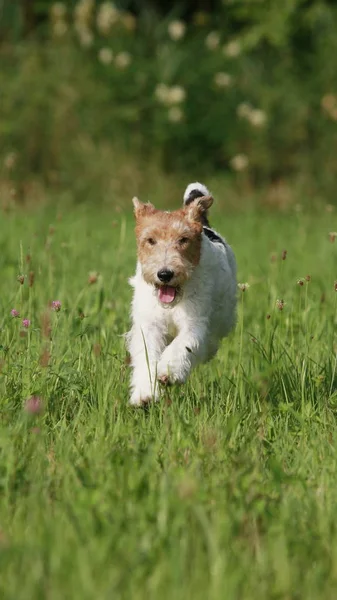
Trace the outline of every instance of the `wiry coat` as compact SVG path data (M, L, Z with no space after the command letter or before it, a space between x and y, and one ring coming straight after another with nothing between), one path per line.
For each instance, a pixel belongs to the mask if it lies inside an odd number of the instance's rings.
M182 283L178 278L179 287L174 302L167 305L160 301L158 295L158 282L144 279L143 272L147 266L138 261L135 275L130 281L134 288L134 294L132 304L132 327L128 337L128 343L133 371L131 385L131 404L138 405L151 399L158 399L160 391L158 383L184 383L193 367L212 358L217 350L221 339L226 336L235 325L236 313L236 267L234 254L231 248L217 233L201 225L198 231L199 255L198 263L192 266ZM194 205L201 206L206 188L200 184L192 184L187 189L193 188L193 192L201 190L198 196L187 203L185 194L185 211L194 211ZM165 261L169 264L171 250L168 249ZM205 209L199 216L201 224L206 214ZM191 238L189 243L192 247L196 240ZM157 269L162 266L162 258ZM161 216L155 215L157 221Z

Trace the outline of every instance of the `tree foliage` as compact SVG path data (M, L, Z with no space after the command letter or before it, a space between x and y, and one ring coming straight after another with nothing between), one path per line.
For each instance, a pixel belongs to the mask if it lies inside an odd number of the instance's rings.
M13 3L6 0L3 6L1 37L3 108L0 124L5 157L9 152L18 152L21 158L17 172L19 178L33 172L50 180L57 172L60 179L69 180L67 169L86 162L82 150L89 146L122 144L129 151L158 158L166 169L211 169L244 173L252 182L275 181L289 175L305 172L328 188L336 177L335 155L337 135L337 74L336 49L337 8L333 2L318 0L230 0L194 3L121 2L117 5L91 0L52 2L44 0Z

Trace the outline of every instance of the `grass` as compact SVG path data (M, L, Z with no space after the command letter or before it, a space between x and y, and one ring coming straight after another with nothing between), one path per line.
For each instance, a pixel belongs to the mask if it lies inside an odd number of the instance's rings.
M218 206L213 212L213 222L235 248L241 282L249 281L250 288L239 296L238 327L210 364L198 368L184 387L166 391L162 401L145 411L132 409L127 405L129 373L122 334L128 329L131 292L126 280L134 270L135 252L131 211L119 213L83 208L58 214L52 209L16 210L0 215L1 314L0 363L1 416L0 435L0 589L2 599L159 599L205 599L334 598L337 583L336 468L337 425L336 314L337 244L329 241L328 232L336 228L334 214L228 214ZM42 414L27 412L26 399L37 395L43 404ZM50 309L51 300L61 300L61 312ZM22 318L31 319L30 328L22 328ZM276 307L277 298L285 301L282 312ZM296 282L307 275L312 277L301 286ZM11 317L13 307L20 312L20 318ZM25 276L22 286L16 279Z

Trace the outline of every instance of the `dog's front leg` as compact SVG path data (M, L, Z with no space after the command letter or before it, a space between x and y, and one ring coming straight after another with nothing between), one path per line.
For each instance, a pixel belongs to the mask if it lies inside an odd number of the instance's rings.
M142 324L144 325L134 325L129 335L129 349L131 356L132 373L131 382L131 391L130 404L138 406L148 402L153 399L157 400L159 395L157 377L157 363L165 347L165 337L162 331L153 325Z
M207 330L205 325L198 328L192 328L185 327L164 351L158 364L157 371L157 377L160 382L164 384L177 383L184 383L193 367L205 360L207 351L206 346L206 336Z

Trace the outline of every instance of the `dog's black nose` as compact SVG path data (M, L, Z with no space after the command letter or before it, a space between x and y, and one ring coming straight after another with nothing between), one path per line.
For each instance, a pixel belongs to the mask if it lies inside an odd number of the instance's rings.
M174 274L175 273L171 270L167 269L162 269L156 273L160 281L164 283L168 283L172 278Z

